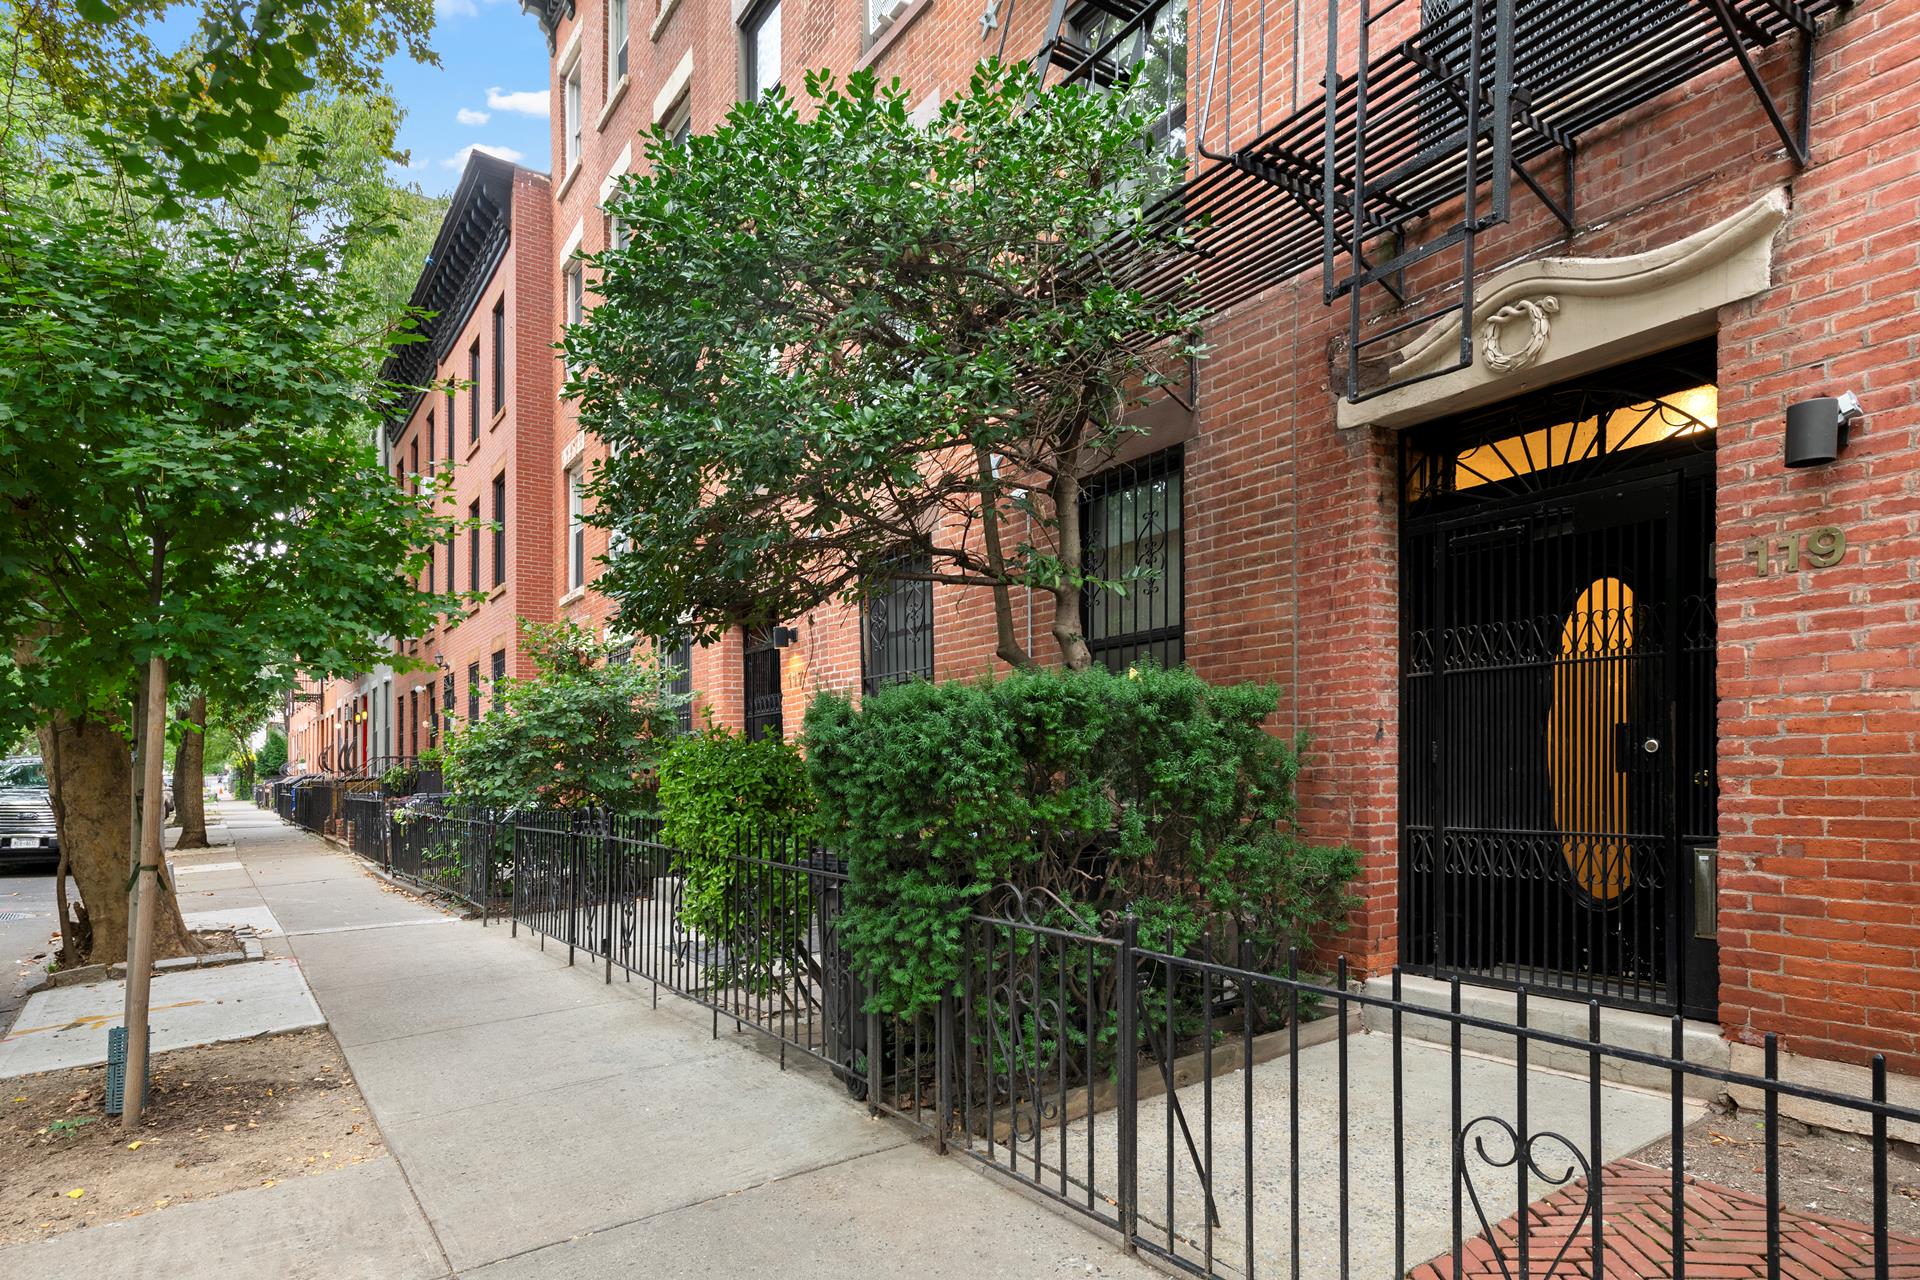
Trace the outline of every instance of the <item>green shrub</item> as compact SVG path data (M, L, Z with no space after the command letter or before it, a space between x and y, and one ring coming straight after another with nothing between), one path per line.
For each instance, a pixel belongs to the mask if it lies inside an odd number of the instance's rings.
M751 739L720 727L674 740L659 764L657 800L662 816L661 840L678 851L684 882L681 923L711 944L722 944L725 964L710 960L710 977L757 991L774 989L798 968L813 968L807 942L811 898L807 875L741 861L743 857L782 860L806 854L811 845L813 804L805 766L794 746L777 738Z
M1123 910L1140 917L1143 945L1185 952L1209 929L1247 948L1254 963L1273 963L1295 941L1338 922L1351 901L1346 886L1359 869L1354 850L1307 845L1292 828L1298 748L1266 731L1279 691L1270 685L1210 686L1189 671L1143 667L1126 673L1033 671L979 682L899 685L866 698L857 710L845 696L821 695L807 713L805 742L823 838L848 858L850 878L840 933L876 1010L906 1014L932 1006L959 978L966 918L982 901L1004 911L1018 889L1035 919L1085 930Z
M279 730L269 729L261 746L255 754L255 767L259 777L274 777L284 773L288 760L288 745L286 737Z

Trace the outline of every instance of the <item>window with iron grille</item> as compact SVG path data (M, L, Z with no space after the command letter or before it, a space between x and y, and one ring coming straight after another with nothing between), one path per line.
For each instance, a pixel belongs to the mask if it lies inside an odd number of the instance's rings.
M504 403L505 365L506 340L505 329L505 301L503 296L496 303L492 312L492 370L491 409L498 414Z
M467 714L470 722L476 721L480 718L481 708L481 675L480 664L476 661L469 664L467 671L468 692L467 707Z
M492 533L493 551L493 586L500 586L505 583L507 547L506 526L506 480L503 472L494 478L492 484L492 514L494 526Z
M1084 631L1094 658L1117 672L1147 658L1169 668L1184 661L1184 580L1182 451L1176 448L1136 462L1118 466L1090 479L1083 488L1080 513L1085 573L1116 585L1111 588L1089 585L1083 593Z
M455 707L455 674L449 669L442 677L442 700L447 727L451 730Z
M744 659L745 728L748 739L783 736L783 697L779 657L780 649L775 646L772 627L749 631L746 639Z
M675 710L681 732L688 733L692 732L693 719L691 667L691 642L684 636L664 638L656 643L656 651L663 666L673 669L674 674L667 684L668 691L685 699Z
M930 558L922 555L897 561L893 574L862 601L861 651L863 692L870 694L883 687L915 678L933 679L932 583L924 580L896 576L900 573L927 573L930 569Z
M496 686L507 674L507 656L505 650L497 650L492 654L491 663L491 675L492 681Z

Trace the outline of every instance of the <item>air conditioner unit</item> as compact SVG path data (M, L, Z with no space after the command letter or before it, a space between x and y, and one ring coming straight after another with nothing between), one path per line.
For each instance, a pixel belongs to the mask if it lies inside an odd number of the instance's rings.
M869 0L870 26L872 33L878 34L886 30L901 13L908 7L910 0Z

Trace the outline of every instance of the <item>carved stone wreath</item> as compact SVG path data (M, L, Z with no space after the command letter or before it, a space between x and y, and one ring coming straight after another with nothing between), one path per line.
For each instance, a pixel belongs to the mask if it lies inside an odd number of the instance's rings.
M1503 374L1527 367L1538 359L1547 345L1551 326L1550 317L1558 313L1560 305L1556 296L1548 295L1537 300L1523 299L1498 309L1483 322L1481 330L1482 356L1488 369L1497 374ZM1527 321L1528 329L1525 343L1510 353L1501 346L1501 335L1505 326L1514 320Z

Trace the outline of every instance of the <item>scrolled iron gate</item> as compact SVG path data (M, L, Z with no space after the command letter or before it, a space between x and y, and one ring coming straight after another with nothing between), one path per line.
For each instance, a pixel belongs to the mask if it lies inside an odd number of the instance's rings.
M1715 815L1712 439L1717 396L1697 354L1628 372L1603 387L1562 388L1408 444L1403 532L1402 956L1412 970L1698 1016L1712 1016L1717 992L1711 875L1696 880L1695 863L1710 864Z

